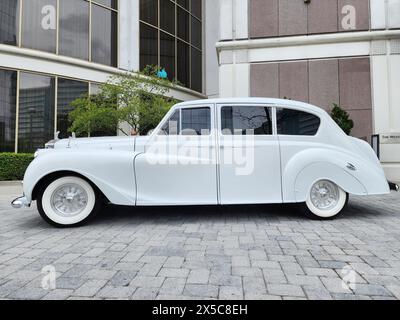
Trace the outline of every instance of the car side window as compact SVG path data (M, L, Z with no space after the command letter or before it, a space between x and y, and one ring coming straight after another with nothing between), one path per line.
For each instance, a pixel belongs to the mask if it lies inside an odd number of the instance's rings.
M181 135L189 136L204 135L210 135L211 129L211 111L209 107L201 108L190 108L182 109L182 128Z
M315 136L319 129L321 122L320 118L312 114L302 111L284 108L277 108L277 129L279 135L308 136Z
M160 135L174 136L179 135L180 131L180 110L176 110L173 114L163 126L160 131L159 134Z
M221 122L222 133L225 135L273 135L272 109L270 107L258 106L229 106L221 108Z

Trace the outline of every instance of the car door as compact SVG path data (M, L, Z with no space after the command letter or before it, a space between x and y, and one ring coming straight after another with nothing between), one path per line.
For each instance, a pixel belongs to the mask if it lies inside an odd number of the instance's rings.
M274 107L258 104L226 104L217 106L218 120L218 142L219 174L219 195L221 204L247 204L282 203L281 180L280 153L279 142L275 133L274 116Z
M215 123L212 105L197 106L183 107L176 110L162 126L160 132L155 132L146 146L145 153L136 157L135 167L137 186L137 205L217 205L217 187L215 133L214 127Z

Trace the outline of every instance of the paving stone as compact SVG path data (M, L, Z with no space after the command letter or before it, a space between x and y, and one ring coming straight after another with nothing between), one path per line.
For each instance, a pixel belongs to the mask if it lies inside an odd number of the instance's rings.
M97 292L105 286L107 282L106 280L88 280L80 287L76 290L75 290L73 295L75 296L86 297L91 297L95 296Z
M134 271L121 270L114 274L114 275L109 282L113 286L128 286L137 274L137 273L138 272Z
M38 300L42 298L50 292L41 288L28 287L24 287L8 295L7 297L12 299L25 300Z
M286 296L293 297L305 297L305 295L301 287L296 285L284 284L270 284L266 287L268 288L268 293L272 295Z
M97 297L109 299L118 299L116 300L128 299L132 296L136 289L137 288L131 287L124 287L104 286L96 295Z
M183 294L187 296L199 297L210 298L217 298L218 296L218 286L208 285L195 285L189 284L185 286L185 288Z
M303 289L308 299L313 300L332 300L333 298L329 291L324 287L323 286L321 287L319 286L317 287L305 285L304 287L303 285Z
M159 289L153 288L140 288L136 290L131 299L136 300L155 300L157 296L159 293Z
M330 293L352 293L352 292L344 282L339 278L320 278L323 283L327 289Z
M74 290L77 289L84 284L87 280L86 278L82 278L76 277L67 278L63 276L56 279L56 288L61 289L70 289Z
M50 292L41 299L44 300L66 300L72 295L74 291L73 290L61 289L57 289Z
M195 269L191 270L187 280L188 285L189 284L207 284L209 280L210 276L210 270L206 269Z
M151 288L157 288L161 287L165 279L164 277L157 277L143 276L139 276L139 275L135 277L130 284L130 285L134 287Z
M219 294L218 299L221 300L243 300L243 292L242 288L235 287L229 286L223 286L219 287Z
M358 295L377 296L392 296L391 292L384 287L379 285L363 284L356 284L354 290L353 288L354 293Z
M84 278L87 278L101 280L108 280L112 279L116 272L115 270L108 270L96 269L92 269L83 275Z
M189 274L189 270L188 269L174 268L162 268L159 273L158 276L162 277L177 278L187 278Z
M263 269L263 273L265 280L267 284L285 284L287 283L287 279L284 272L280 269Z

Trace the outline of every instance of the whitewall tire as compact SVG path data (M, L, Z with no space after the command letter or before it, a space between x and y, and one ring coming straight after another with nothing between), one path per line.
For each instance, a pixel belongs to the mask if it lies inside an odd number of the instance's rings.
M336 184L328 180L321 180L313 184L310 190L304 207L306 215L311 218L316 219L324 220L325 219L332 219L338 216L342 213L346 206L348 202L349 197L347 193Z
M92 185L80 177L72 176L68 176L59 178L42 187L37 200L39 212L46 222L58 227L71 227L80 225L86 222L97 213L100 207L100 202L96 193Z

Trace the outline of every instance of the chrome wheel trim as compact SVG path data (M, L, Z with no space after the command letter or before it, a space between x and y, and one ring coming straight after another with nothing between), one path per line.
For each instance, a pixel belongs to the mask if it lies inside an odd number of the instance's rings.
M77 216L87 207L88 201L88 195L86 191L83 187L78 184L72 183L62 185L55 190L51 196L51 206L55 213L62 217L69 217L69 218Z
M313 205L316 208L323 211L333 210L338 204L340 199L340 194L339 187L335 184L331 182L326 180L322 180L314 184L311 190L310 195L310 199Z

